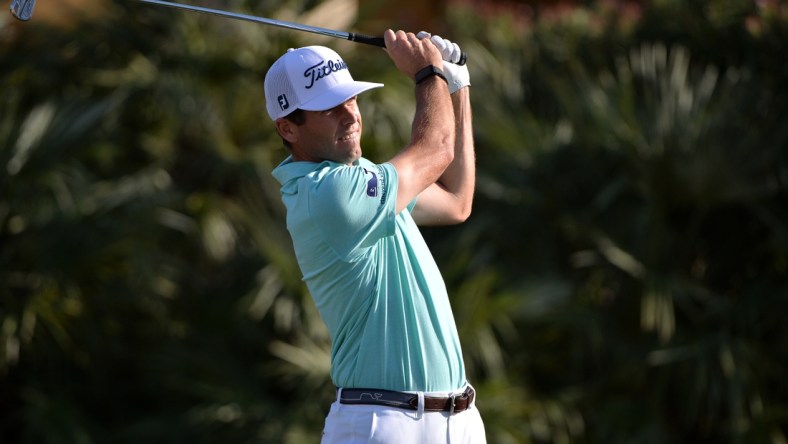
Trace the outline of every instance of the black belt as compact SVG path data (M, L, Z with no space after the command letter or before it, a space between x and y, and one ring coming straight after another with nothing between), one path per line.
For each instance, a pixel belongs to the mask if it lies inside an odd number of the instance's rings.
M342 390L339 403L353 405L380 405L411 410L418 410L418 402L419 398L417 394L377 389L367 389L347 388ZM463 394L446 397L424 397L424 411L443 411L452 413L458 413L468 409L472 404L475 397L475 390L469 385Z

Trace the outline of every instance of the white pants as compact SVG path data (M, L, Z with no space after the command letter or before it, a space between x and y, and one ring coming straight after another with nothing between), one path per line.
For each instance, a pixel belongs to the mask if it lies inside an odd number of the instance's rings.
M483 421L475 405L464 411L450 416L448 412L422 412L375 405L354 405L340 404L337 399L332 405L326 420L321 444L359 444L363 443L410 444L485 444L486 440Z

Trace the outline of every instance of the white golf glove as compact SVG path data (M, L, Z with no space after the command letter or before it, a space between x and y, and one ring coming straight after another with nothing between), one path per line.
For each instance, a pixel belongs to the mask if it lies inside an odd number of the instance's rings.
M456 64L460 59L462 52L457 44L452 42L437 35L432 35L424 30L416 34L419 39L430 38L434 45L440 50L443 60L443 70L449 85L449 90L451 94L461 89L470 85L470 77L468 69L466 65L458 65Z

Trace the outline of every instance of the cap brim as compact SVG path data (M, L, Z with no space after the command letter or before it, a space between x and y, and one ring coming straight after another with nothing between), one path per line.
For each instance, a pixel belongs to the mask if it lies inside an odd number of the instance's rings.
M383 84L377 83L358 81L353 81L346 83L340 84L333 87L319 96L305 103L300 104L299 108L308 111L323 111L333 108L366 91L384 86Z

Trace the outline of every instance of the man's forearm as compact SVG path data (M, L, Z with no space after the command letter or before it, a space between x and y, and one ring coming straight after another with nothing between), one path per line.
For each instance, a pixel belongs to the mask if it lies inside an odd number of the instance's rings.
M445 80L434 76L416 86L416 110L413 122L411 140L409 144L389 161L396 167L399 180L396 206L397 212L401 211L426 189L436 183L454 158L455 134L455 127L453 107Z
M461 214L469 215L471 210L475 185L475 154L472 123L472 113L469 94L471 89L466 87L459 90L451 95L455 118L455 150L454 159L441 176L437 183L448 192L455 196L457 205L462 209Z
M426 162L430 161L429 156L441 156L441 147L455 145L454 128L455 124L452 109L454 109L454 101L449 99L446 93L446 81L434 75L416 87L416 110L412 124L411 143L406 149L417 148L426 151L420 154L426 155Z

